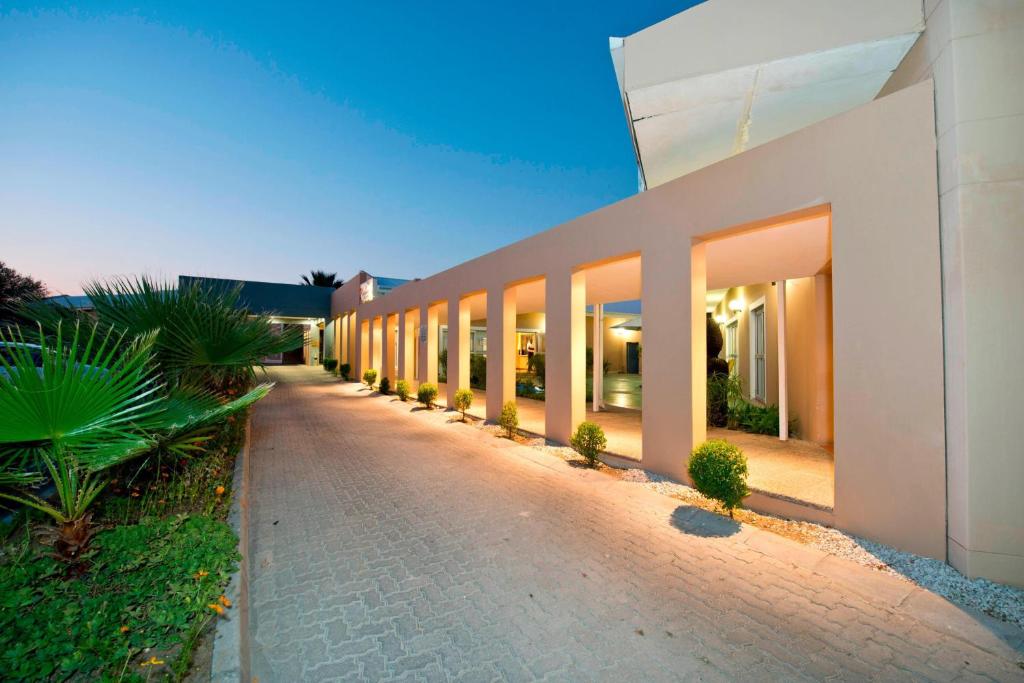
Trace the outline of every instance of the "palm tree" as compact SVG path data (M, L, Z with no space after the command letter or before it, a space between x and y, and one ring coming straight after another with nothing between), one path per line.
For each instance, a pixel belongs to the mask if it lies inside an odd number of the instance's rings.
M155 332L154 355L160 370L169 384L202 386L226 396L244 391L256 381L255 369L263 367L263 357L292 350L303 345L302 331L294 327L279 334L274 332L266 316L252 316L239 306L240 286L229 290L214 290L197 283L176 289L145 277L114 279L104 283L95 282L83 288L92 301L99 322L134 336Z
M337 273L333 272L329 273L321 270L312 270L309 275L302 275L301 277L303 284L313 286L331 287L337 289L341 287L343 282L337 279Z
M0 354L0 487L0 497L35 509L49 516L54 523L43 535L63 560L77 560L94 534L89 508L107 484L104 470L160 448L181 456L194 450L215 423L263 398L273 385L264 384L229 402L206 389L182 383L168 388L153 364L158 332L132 337L97 323L75 323L69 340L65 324L58 323L52 337L39 328L37 338L30 344L16 327L0 333L4 354ZM54 483L57 504L40 496L35 489L49 478Z

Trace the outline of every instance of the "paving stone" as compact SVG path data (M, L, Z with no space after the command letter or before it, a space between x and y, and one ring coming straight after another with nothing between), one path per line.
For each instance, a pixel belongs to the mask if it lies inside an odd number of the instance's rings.
M253 417L250 600L254 676L264 683L306 680L511 681L542 680L874 680L1022 679L1020 633L984 621L902 581L796 545L764 531L729 524L721 518L595 472L576 469L548 455L491 436L469 426L445 424L443 415L411 413L409 407L338 382L318 368L282 368L271 371L279 385L255 410Z

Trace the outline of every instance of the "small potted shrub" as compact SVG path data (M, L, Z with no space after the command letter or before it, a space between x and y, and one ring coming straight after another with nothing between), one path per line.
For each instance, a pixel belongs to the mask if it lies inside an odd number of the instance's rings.
M454 398L454 405L455 409L461 412L463 422L465 422L466 412L472 405L474 396L472 390L467 388L463 388L456 391Z
M339 366L339 371L343 379L347 382L350 378L351 370L351 365L348 363L344 363Z
M596 467L599 462L599 454L607 445L607 440L601 427L594 422L584 421L578 427L570 439L570 444L573 449L585 458L590 467Z
M337 359L332 358L328 358L323 361L323 366L325 370L332 373L336 370L338 363Z
M386 395L390 393L390 381L388 377L383 377L380 381L378 389L379 393Z
M409 383L404 379L400 379L396 382L395 391L399 399L404 402L408 399L410 391Z
M368 388L372 389L377 379L378 374L377 370L371 368L364 371L362 378L363 382L367 385Z
M428 409L432 408L438 394L438 388L434 384L424 382L418 387L417 396L418 402L422 404Z
M696 489L705 496L719 502L732 518L734 510L741 505L743 499L750 493L746 483L748 472L746 457L738 447L724 440L709 440L694 450L689 460L688 473Z
M519 422L516 403L513 401L508 401L503 405L499 421L499 425L505 430L508 438L513 438L518 428Z

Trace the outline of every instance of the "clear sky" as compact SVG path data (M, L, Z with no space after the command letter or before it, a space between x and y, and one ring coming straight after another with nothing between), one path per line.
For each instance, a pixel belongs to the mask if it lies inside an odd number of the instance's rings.
M129 11L112 3L57 7L0 3L0 260L47 283L53 293L80 293L82 281L118 274L146 273L172 279L181 273L290 282L314 267L337 272L345 279L359 270L397 277L426 276L635 193L635 164L608 50L609 35L628 35L695 3L649 0L496 3L472 2L247 3L169 2L138 5Z

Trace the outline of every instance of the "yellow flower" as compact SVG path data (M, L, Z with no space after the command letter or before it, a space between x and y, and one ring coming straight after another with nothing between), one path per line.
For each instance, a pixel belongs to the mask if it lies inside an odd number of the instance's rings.
M129 631L129 627L125 625L122 625L120 628L120 632L122 633L126 633Z
M200 570L193 575L196 580L200 579L207 576L208 574L209 573L203 570Z
M208 608L212 609L214 611L219 615L224 615L224 609L221 605L214 603L210 603L212 604L208 604Z
M220 603L224 606L230 608L232 605L231 601L225 596L221 595L219 599Z
M148 660L139 665L143 667L148 666L155 666L165 664L164 660L161 660L154 656L153 656Z
M221 485L218 485L215 489L215 494L219 496L223 494L225 491L225 487Z

